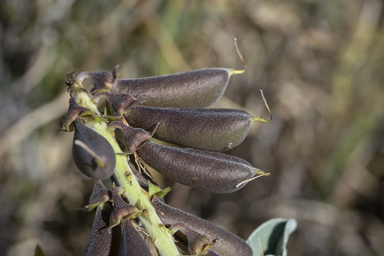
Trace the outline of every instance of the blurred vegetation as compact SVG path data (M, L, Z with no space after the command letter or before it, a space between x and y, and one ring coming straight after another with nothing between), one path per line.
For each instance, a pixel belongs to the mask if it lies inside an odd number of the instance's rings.
M248 67L244 74L232 77L224 98L213 107L243 108L251 113L269 117L258 90L263 90L273 114L273 121L269 124L255 124L250 134L242 144L229 152L247 160L255 166L273 174L248 184L244 189L232 194L212 194L198 191L157 178L163 186L173 186L174 190L167 199L170 204L206 218L246 239L260 223L274 217L298 219L298 229L289 240L288 251L290 255L384 255L384 92L384 28L383 1L376 0L298 1L221 1L175 1L145 0L117 1L52 0L38 1L2 0L0 4L0 185L0 250L3 255L32 255L36 244L40 244L48 255L81 255L85 247L94 215L74 210L87 204L93 182L78 172L71 157L72 133L60 133L61 119L67 110L69 97L64 83L66 72L112 70L117 63L123 66L121 78L159 75L207 67L224 67L243 68L234 46L233 38L237 38Z

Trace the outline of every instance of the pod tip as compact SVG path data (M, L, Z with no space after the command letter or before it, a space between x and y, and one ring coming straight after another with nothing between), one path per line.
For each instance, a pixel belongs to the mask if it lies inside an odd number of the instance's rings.
M246 71L247 67L247 66L242 55L239 50L237 43L237 38L234 38L236 51L237 51L238 55L242 62L244 66L245 67L241 70L231 69L230 72L231 75L240 74L244 73Z
M66 79L65 83L66 83L67 86L70 86L74 84L76 80L77 79L73 76L77 73L77 71L73 71L71 72L67 72Z
M260 177L263 176L270 176L270 173L267 173L259 169L258 170L256 167L254 171L256 175Z
M260 90L263 100L268 111L270 115L270 120L267 122L271 122L272 120L272 114L268 104L265 98L262 90Z
M243 181L237 184L235 187L238 188L244 184L245 184L258 178L264 176L270 176L270 173L266 173L263 171L259 169L255 168L255 171L254 169L255 176L249 179Z
M254 116L252 119L253 122L255 122L270 123L272 120L272 114L268 104L265 98L262 90L260 90L264 103L270 115L270 119L269 121L264 118L258 116Z
M115 82L118 78L121 72L122 66L118 65L116 65L113 70L112 74L113 78L113 82Z

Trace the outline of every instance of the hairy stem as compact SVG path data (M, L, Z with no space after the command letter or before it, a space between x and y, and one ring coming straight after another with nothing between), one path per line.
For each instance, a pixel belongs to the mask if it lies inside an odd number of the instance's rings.
M125 189L127 198L131 204L136 206L140 210L146 210L147 214L138 217L144 227L151 238L153 243L157 249L160 256L175 256L180 254L177 249L174 243L171 235L162 223L157 215L155 210L151 202L147 191L143 190L138 183L129 166L126 157L122 154L118 153L123 153L114 137L108 129L106 122L94 122L92 118L88 117L83 117L89 127L97 132L107 139L112 146L116 154L116 165L114 173L114 176L119 185ZM96 114L100 115L95 104L86 91L83 90L80 81L75 81L70 88L72 95L81 100L82 106L89 109Z

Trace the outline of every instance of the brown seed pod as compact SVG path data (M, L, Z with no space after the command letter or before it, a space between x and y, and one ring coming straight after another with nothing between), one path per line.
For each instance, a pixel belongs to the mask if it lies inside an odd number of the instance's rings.
M190 149L170 147L161 145L147 141L141 148L136 151L141 160L149 166L162 174L169 179L194 188L215 193L232 193L242 188L250 181L266 174L260 170L251 166L249 163L242 159L215 152L210 152L194 149ZM258 176L254 175L261 174Z
M75 121L75 130L72 151L74 161L78 169L84 174L96 180L104 180L113 175L116 162L115 152L110 144L103 136L89 128L84 124L81 118L77 118Z
M222 256L232 256L236 255L247 256L252 256L252 250L249 246L244 240L232 233L224 229L219 227L208 221L202 219L196 216L183 211L172 207L164 203L157 199L153 199L152 203L157 211L158 211L158 215L164 225L170 226L179 223L183 223L191 229L205 236L210 240L218 239L215 244L211 249L217 253Z

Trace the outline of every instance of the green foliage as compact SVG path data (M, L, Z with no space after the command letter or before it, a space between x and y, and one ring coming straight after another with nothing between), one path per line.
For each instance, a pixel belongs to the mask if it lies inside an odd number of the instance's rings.
M35 250L34 256L45 256L44 252L43 251L43 250L39 244L37 244Z
M296 229L297 223L294 219L287 220L285 219L278 218L276 219L272 219L264 223L257 228L248 238L247 242L251 247L253 252L253 256L261 256L265 255L278 256L288 256L286 246L288 242L288 239L292 232Z

